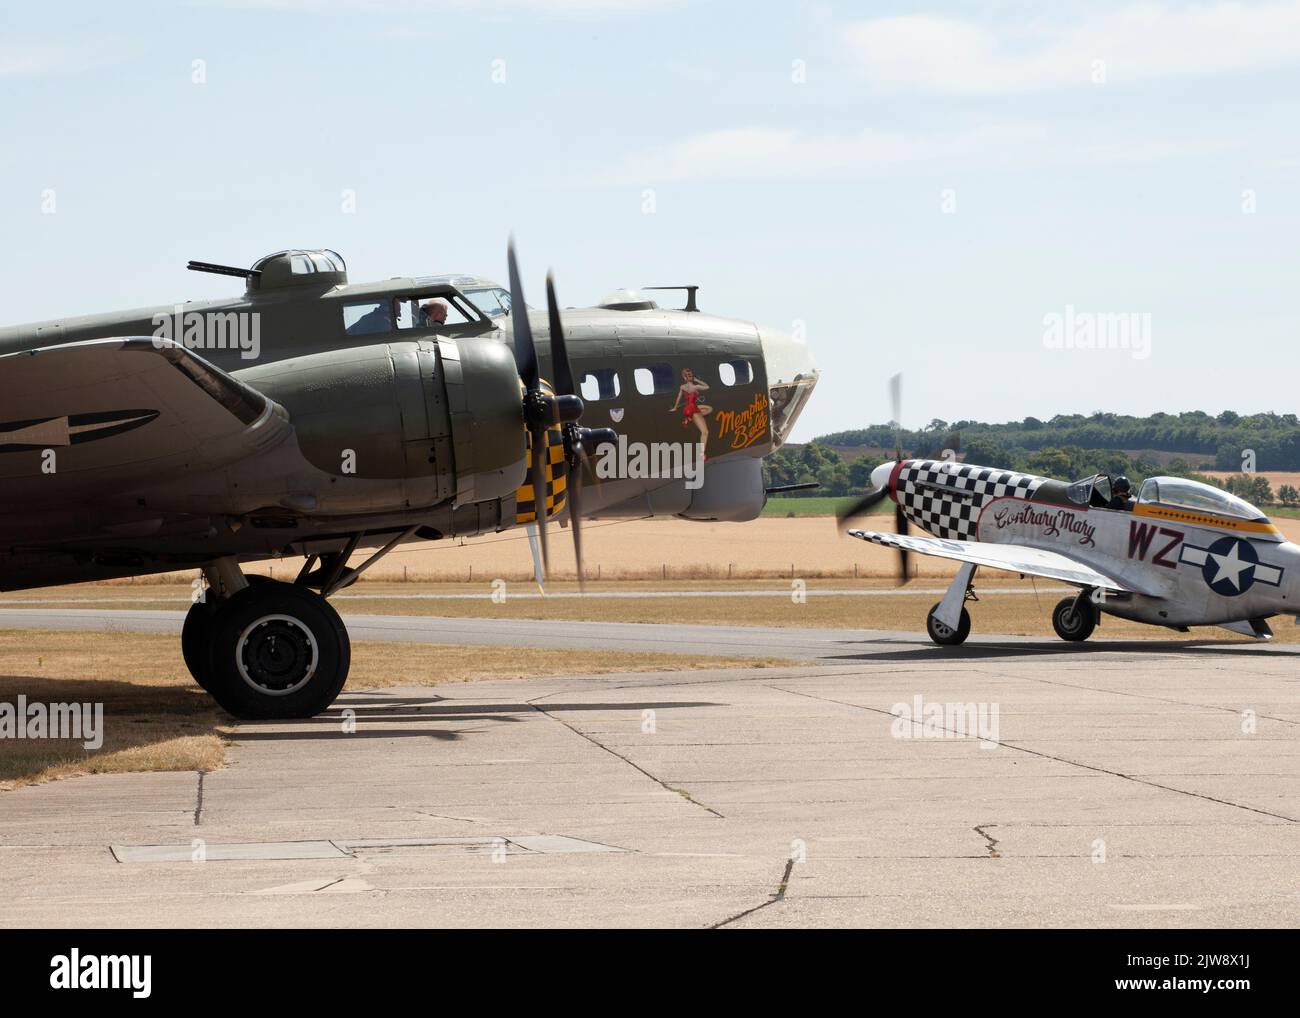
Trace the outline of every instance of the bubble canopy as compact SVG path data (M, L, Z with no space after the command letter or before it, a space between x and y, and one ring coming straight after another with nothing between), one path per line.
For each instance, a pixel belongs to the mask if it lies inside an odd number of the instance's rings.
M298 286L331 287L347 283L347 273L345 261L337 252L327 249L312 250L300 249L289 249L260 258L252 267L257 274L249 278L249 290L258 291Z
M1161 476L1149 478L1142 483L1138 498L1138 503L1156 505L1259 522L1268 522L1267 518L1259 509L1242 499L1228 492L1208 484L1183 478Z

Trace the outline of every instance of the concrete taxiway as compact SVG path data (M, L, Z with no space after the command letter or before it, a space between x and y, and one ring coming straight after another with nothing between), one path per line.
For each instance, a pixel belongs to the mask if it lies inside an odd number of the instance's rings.
M0 793L0 924L13 925L881 926L1285 926L1300 920L1300 649L1232 643L1099 643L1076 647L1052 641L984 638L945 653L915 634L745 629L744 654L783 649L818 661L807 667L551 678L345 694L327 714L307 722L239 724L226 768L216 772L92 776ZM738 635L708 627L583 625L586 645L726 653ZM492 623L504 640L545 642L528 622ZM928 727L894 715L901 703L923 723L931 705L967 705ZM474 620L401 619L404 626L430 622L473 627ZM983 719L970 737L962 717Z

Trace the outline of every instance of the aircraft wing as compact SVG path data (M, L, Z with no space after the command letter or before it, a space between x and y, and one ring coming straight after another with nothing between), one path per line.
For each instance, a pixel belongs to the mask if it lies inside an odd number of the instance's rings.
M293 430L282 407L177 343L149 338L122 338L70 343L0 356L0 479L8 504L107 498L139 482L216 469L259 452L282 440Z
M856 530L851 530L850 536L888 547L965 562L1010 572L1043 577L1085 587L1093 587L1115 592L1137 593L1159 597L1164 593L1153 589L1143 589L1126 582L1121 582L1061 553L1023 546L957 541L935 538Z

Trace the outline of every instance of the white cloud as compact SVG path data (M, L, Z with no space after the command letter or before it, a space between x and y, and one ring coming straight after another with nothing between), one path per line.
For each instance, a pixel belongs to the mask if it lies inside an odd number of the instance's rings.
M845 29L844 38L868 81L880 91L914 91L951 94L1003 94L1091 84L1095 61L1104 61L1106 82L1122 83L1144 79L1215 74L1300 63L1300 0L1266 4L1217 3L1175 8L1163 4L1145 3L1099 13L1065 26L1041 20L994 30L966 20L922 15L881 18L854 23Z
M1075 134L1065 138L1056 126L1021 122L996 122L973 128L948 132L912 133L872 130L842 133L812 133L793 129L750 127L719 130L691 135L629 156L599 175L598 183L642 185L684 180L787 179L826 179L880 176L900 171L944 173L1028 169L1056 165L1098 165L1205 154L1230 148L1236 143L1221 138L1178 143L1149 138L1089 139Z

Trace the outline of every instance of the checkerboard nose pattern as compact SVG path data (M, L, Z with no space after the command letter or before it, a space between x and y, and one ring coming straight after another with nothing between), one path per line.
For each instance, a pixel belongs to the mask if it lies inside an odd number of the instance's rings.
M948 539L977 540L976 528L983 505L996 498L1006 497L1030 499L1045 479L1004 470L942 461L905 461L896 481L896 496L910 520L935 536Z

